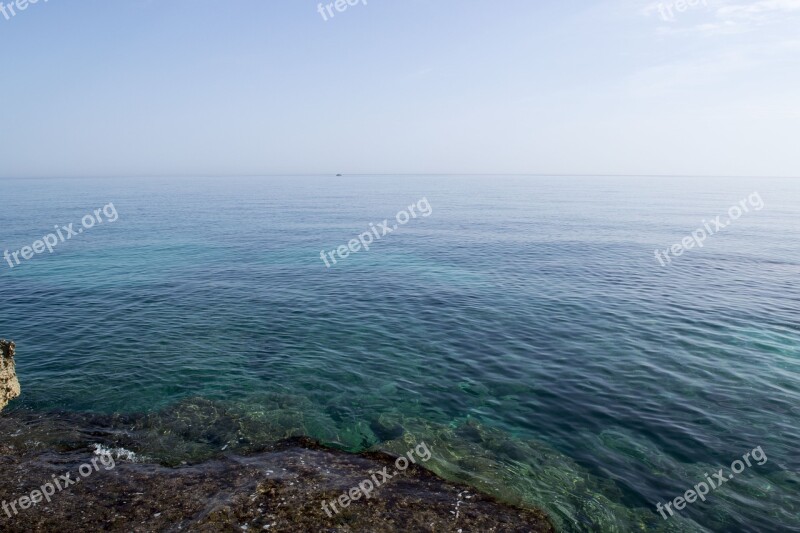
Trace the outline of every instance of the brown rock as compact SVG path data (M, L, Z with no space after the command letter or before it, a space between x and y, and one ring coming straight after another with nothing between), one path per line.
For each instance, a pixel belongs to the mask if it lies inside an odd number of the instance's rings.
M15 344L4 339L0 341L0 411L8 404L10 400L19 396L21 391L19 382L16 375L14 359L15 351Z

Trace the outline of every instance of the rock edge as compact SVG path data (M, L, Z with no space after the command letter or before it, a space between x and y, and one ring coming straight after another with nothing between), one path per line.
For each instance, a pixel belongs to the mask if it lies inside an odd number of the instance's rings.
M0 340L0 412L13 399L19 396L21 392L20 384L16 374L14 358L15 352L15 342L3 340Z

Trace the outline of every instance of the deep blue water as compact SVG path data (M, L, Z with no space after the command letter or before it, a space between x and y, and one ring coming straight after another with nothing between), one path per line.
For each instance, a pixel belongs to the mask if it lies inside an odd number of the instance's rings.
M412 437L431 443L433 469L451 479L461 479L507 500L545 508L562 530L800 531L800 180L652 178L368 176L198 179L0 180L0 250L16 250L112 201L120 218L95 227L14 268L0 263L0 336L16 340L23 395L12 409L137 413L185 408L207 399L250 420L268 420L276 436L302 431L333 445L358 450L373 446L396 450ZM759 445L768 458L665 522L654 510ZM433 210L327 270L320 257L425 196ZM653 250L667 248L756 191L765 203L663 268Z

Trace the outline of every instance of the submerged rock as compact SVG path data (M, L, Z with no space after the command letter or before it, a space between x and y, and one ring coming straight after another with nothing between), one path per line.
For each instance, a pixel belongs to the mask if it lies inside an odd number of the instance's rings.
M4 339L0 341L0 411L13 399L19 396L21 391L19 382L16 375L14 358L15 352L15 344Z
M290 438L249 454L229 453L210 460L173 467L149 462L113 445L120 437L120 418L71 414L58 416L16 411L0 418L0 503L0 530L6 532L160 531L379 532L411 531L514 532L553 532L553 526L543 512L507 505L461 484L449 482L413 463L405 471L396 471L397 457L380 451L355 454L328 449L307 438ZM47 500L20 509L19 499L68 474L79 481L54 492ZM343 507L340 498L369 479L383 479L368 499L361 497ZM101 450L112 454L93 467L87 467ZM338 514L322 506L333 501L339 502ZM380 475L381 471L393 474L389 480Z

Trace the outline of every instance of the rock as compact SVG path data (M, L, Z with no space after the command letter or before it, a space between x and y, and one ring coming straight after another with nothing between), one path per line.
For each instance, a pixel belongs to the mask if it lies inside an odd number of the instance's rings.
M19 396L21 391L19 382L16 375L14 358L15 352L15 344L4 339L0 341L0 411L13 399Z
M244 454L233 453L197 463L171 467L141 460L133 463L116 453L93 469L91 463L100 449L112 450L120 433L113 425L113 419L80 414L52 415L15 410L0 418L0 435L9 435L0 441L0 502L7 502L8 512L0 508L0 530L5 533L52 532L65 533L91 531L134 532L186 531L210 533L252 531L287 532L392 533L397 531L526 533L533 532L551 533L556 530L542 511L511 506L464 485L446 481L415 463L398 472L395 455L378 452L354 454L328 449L306 438L292 438L274 444L259 452ZM51 481L68 475L80 481L55 491L50 501L22 509L18 502ZM339 498L368 481L384 478L368 499L360 496L344 505ZM328 506L336 500L340 507L335 511ZM376 473L384 471L390 474L390 479Z

